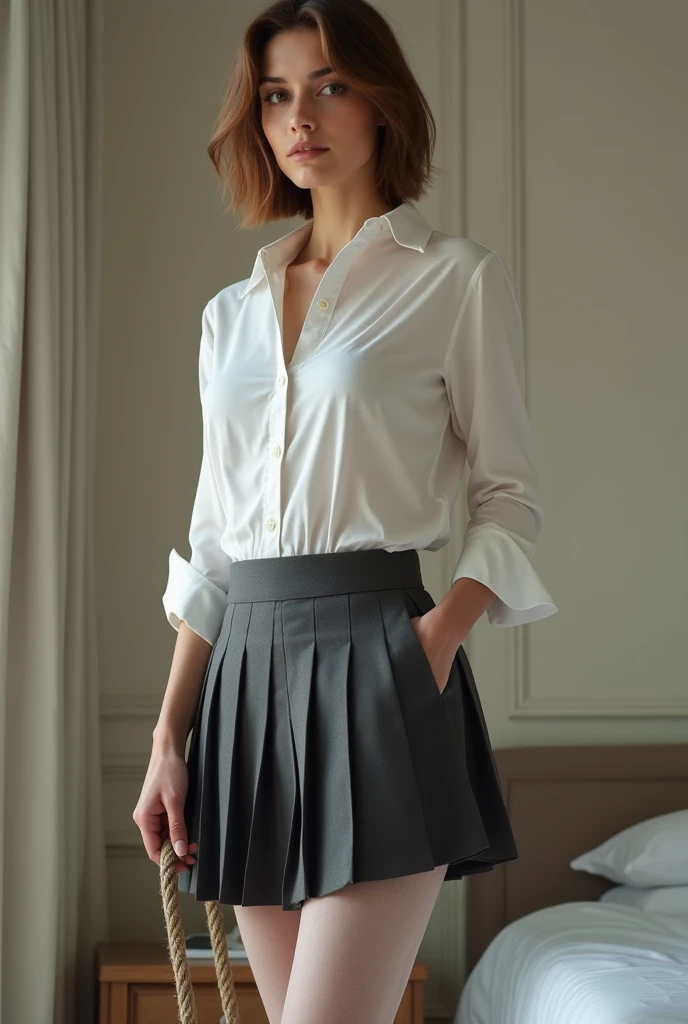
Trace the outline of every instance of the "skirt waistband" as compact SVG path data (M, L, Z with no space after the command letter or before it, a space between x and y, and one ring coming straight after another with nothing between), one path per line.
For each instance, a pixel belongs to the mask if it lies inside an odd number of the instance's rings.
M418 551L412 548L393 552L375 548L350 551L319 553L238 560L231 563L227 597L228 603L280 600L397 588L424 588Z

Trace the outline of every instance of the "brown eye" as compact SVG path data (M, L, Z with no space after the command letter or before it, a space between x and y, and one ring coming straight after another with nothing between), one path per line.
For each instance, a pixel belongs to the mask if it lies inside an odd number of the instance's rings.
M283 90L274 90L271 92L266 94L264 98L263 102L269 103L271 96L283 94Z

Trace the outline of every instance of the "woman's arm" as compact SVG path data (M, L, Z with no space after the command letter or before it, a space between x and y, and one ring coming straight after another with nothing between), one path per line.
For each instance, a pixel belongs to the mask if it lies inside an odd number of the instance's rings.
M496 594L485 585L474 579L467 577L461 577L455 581L445 596L436 606L437 624L443 635L453 658L458 648L466 639L473 625L495 600Z
M176 753L180 757L185 757L186 743L193 723L196 706L212 647L205 639L191 629L185 621L181 620L175 645L169 677L158 721L153 731L153 748Z
M231 560L221 548L221 538L226 525L226 515L210 461L203 398L212 376L214 344L214 322L211 299L203 311L198 368L203 427L202 457L189 528L190 560L185 559L174 549L170 552L168 582L162 601L168 621L178 632L167 686L158 722L153 732L154 746L170 748L183 755L209 656L220 630L225 613Z
M459 311L445 359L444 372L453 430L465 446L470 473L467 494L469 516L460 556L452 574L450 590L437 607L436 622L443 624L449 642L462 643L476 620L486 611L492 626L519 625L549 616L558 610L531 563L536 543L544 518L538 488L530 424L526 404L523 325L510 273L500 255L492 251L480 264Z
M167 587L161 600L169 623L178 631L181 620L212 645L219 634L226 608L231 560L221 547L221 539L226 526L226 514L210 458L208 438L208 425L203 404L204 395L212 376L214 345L214 326L213 299L203 310L198 368L203 432L202 454L200 468L189 528L190 558L186 559L173 548L170 553Z

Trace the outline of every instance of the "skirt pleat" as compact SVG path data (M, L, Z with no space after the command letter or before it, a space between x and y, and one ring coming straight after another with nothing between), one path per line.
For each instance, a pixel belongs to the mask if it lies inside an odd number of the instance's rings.
M400 576L409 586L384 585L379 576L379 550L357 552L359 558L290 556L295 579L289 598L229 600L221 631L211 653L198 701L188 760L189 786L184 810L189 843L197 842L196 863L178 875L179 890L229 905L274 905L297 910L308 897L321 896L359 881L396 877L448 864L447 881L518 857L474 677L462 646L458 650L442 692L410 619L435 607L416 570L417 551L396 552L412 570ZM344 564L360 563L361 589L319 594L325 569L333 575ZM372 584L365 584L366 564L372 564ZM268 570L277 559L258 559Z
M283 607L284 634L292 639L286 648L288 677L295 681L289 688L301 809L300 830L297 821L291 834L297 858L297 869L286 880L292 902L333 887L339 888L352 882L351 845L353 821L348 724L348 691L350 644L348 622L348 595L286 602Z

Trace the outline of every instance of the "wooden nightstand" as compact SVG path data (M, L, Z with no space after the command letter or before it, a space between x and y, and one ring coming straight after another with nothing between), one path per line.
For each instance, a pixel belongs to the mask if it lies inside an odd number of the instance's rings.
M178 1024L174 977L165 946L156 944L98 944L96 953L97 973L99 984L99 1024ZM213 960L198 960L194 958L189 963L197 1010L198 1024L218 1024L222 1011ZM243 1024L269 1024L249 964L245 961L234 961L230 960ZM428 973L426 965L416 961L393 1024L423 1024L423 985Z

